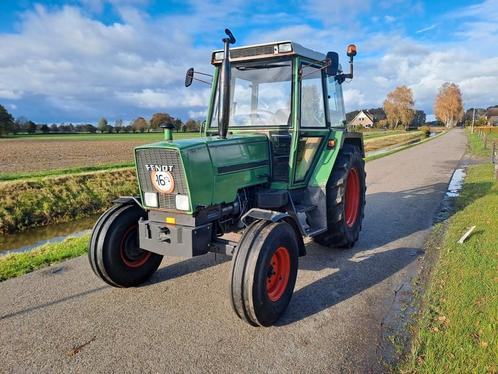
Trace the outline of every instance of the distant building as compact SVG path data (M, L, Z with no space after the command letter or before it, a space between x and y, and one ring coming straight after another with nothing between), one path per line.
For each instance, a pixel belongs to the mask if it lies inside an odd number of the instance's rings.
M372 117L367 113L365 111L361 110L353 119L350 123L350 126L355 127L362 127L369 128L373 127L374 123L374 121Z
M486 117L488 122L488 125L493 126L498 126L498 108L489 108L486 113Z

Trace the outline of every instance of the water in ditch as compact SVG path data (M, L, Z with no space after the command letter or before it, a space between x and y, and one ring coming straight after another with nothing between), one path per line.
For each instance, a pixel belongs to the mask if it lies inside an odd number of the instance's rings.
M0 256L8 253L29 251L44 244L60 242L69 237L76 237L88 234L99 216L99 215L92 215L92 216L65 223L51 225L33 228L28 230L0 236Z

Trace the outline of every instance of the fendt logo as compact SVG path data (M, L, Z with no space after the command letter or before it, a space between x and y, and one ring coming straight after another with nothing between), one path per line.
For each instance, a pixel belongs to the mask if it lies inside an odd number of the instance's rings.
M146 169L149 171L169 171L169 172L173 171L173 165L162 165L146 164Z

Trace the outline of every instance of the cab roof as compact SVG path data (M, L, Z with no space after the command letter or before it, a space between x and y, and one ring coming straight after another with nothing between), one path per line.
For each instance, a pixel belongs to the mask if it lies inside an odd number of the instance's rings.
M308 58L313 60L322 61L327 57L324 54L304 47L298 43L288 40L286 41L282 41L231 48L230 49L230 61L246 61L264 58L297 55ZM221 64L223 57L223 50L213 50L211 61L213 65Z

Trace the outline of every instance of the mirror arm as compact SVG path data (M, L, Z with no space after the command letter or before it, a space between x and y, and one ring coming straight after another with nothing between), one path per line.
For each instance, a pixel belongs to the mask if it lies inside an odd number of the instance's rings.
M209 85L212 85L212 82L208 82L204 80L198 78L192 77L192 79L197 81L202 82Z
M195 72L194 74L198 74L206 76L213 77L213 75L209 74L196 71Z
M347 79L353 79L354 74L352 73L354 72L353 67L353 56L350 56L349 64L350 68L350 72L346 74L347 73L343 73L336 75L336 79L340 85L342 83Z

